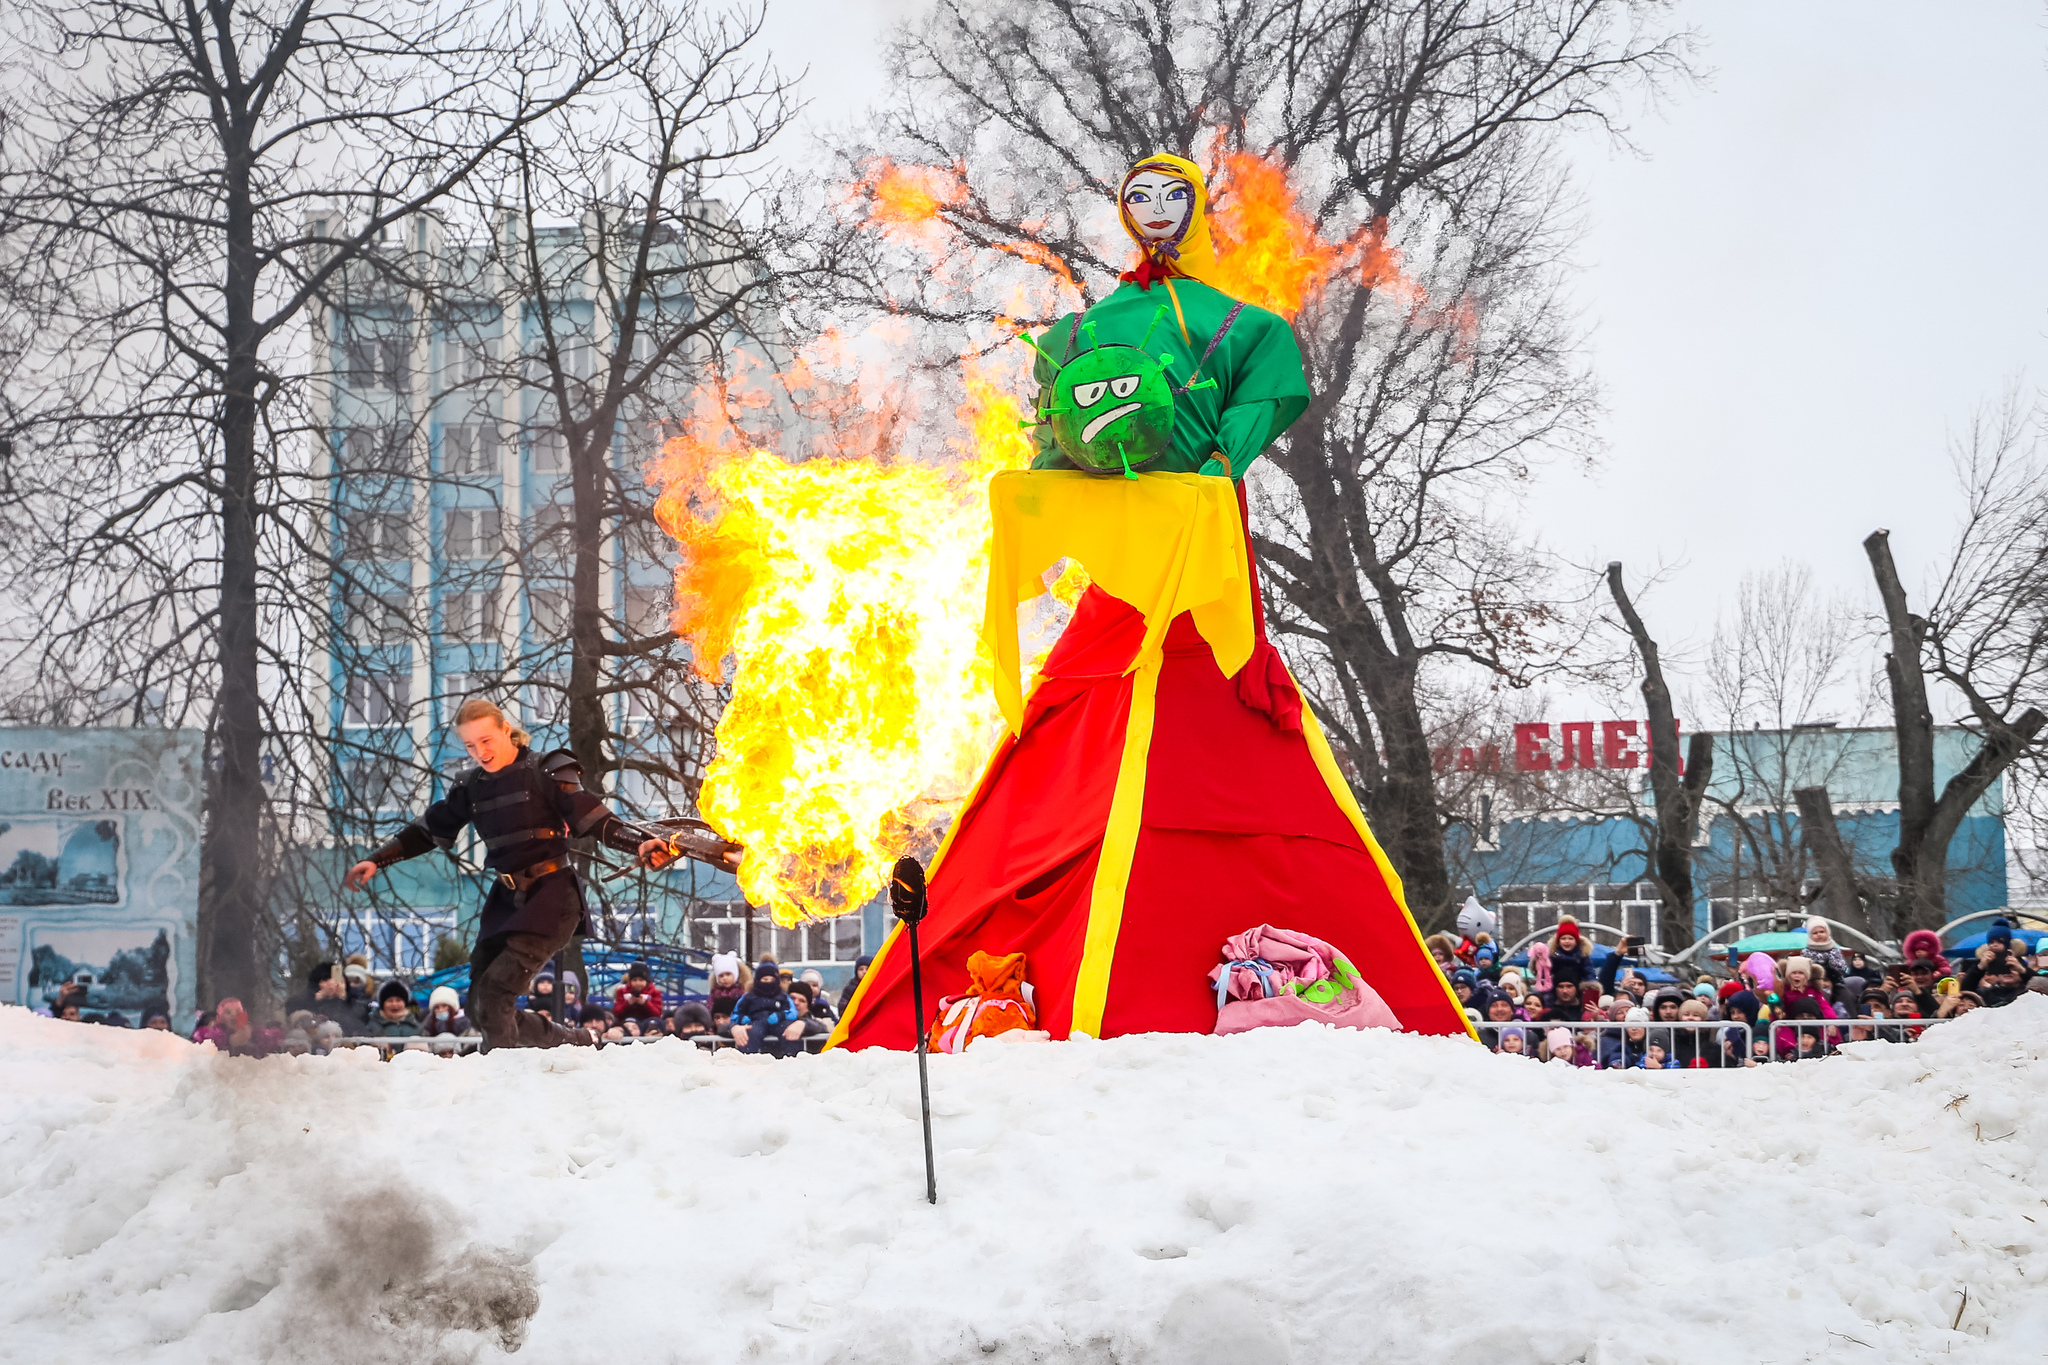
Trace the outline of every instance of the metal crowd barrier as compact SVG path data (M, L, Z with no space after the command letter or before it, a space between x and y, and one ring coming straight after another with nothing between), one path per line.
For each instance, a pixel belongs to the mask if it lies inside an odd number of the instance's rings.
M1719 1033L1710 1044L1715 1060L1705 1063L1705 1069L1746 1065L1750 1059L1771 1063L1821 1059L1849 1042L1872 1041L1907 1043L1917 1040L1926 1029L1949 1021L1949 1017L1912 1019L1848 1017L1833 1020L1773 1019L1753 1026L1736 1021L1689 1020L1636 1022L1599 1020L1576 1023L1557 1021L1480 1022L1476 1027L1489 1050L1499 1051L1498 1039L1505 1031L1518 1030L1524 1035L1526 1055L1535 1057L1538 1036L1554 1028L1568 1028L1576 1035L1642 1029L1646 1037L1625 1054L1622 1066L1635 1070L1635 1063L1659 1031L1666 1031L1675 1044L1677 1030ZM1742 1033L1741 1051L1731 1060L1725 1047L1730 1031ZM1622 1069L1609 1064L1596 1040L1592 1069ZM1694 1064L1681 1060L1675 1069L1696 1069ZM1667 1046L1667 1059L1676 1050Z
M405 1037L379 1036L345 1037L334 1040L333 1048L373 1048L386 1060L400 1051L429 1051L441 1055L458 1055L479 1050L484 1042L480 1035L444 1035L430 1037L420 1035ZM713 1034L702 1034L677 1040L691 1042L701 1050L714 1051L737 1047L731 1038ZM674 1037L668 1034L648 1034L600 1040L597 1045L607 1047L625 1044L650 1044ZM823 1050L829 1034L814 1034L799 1040L807 1054L817 1054Z
M1592 1069L1638 1069L1652 1040L1663 1041L1667 1061L1678 1060L1675 1069L1695 1069L1699 1064L1676 1058L1677 1034L1681 1031L1710 1035L1701 1039L1694 1050L1696 1055L1713 1057L1703 1065L1707 1069L1741 1065L1752 1049L1754 1036L1750 1025L1737 1021L1689 1020L1636 1022L1600 1020L1583 1021L1545 1020L1501 1022L1483 1021L1476 1025L1482 1042L1494 1051L1499 1051L1498 1038L1506 1031L1518 1031L1524 1036L1524 1054L1535 1059L1540 1036L1557 1027L1571 1030L1575 1044L1580 1033L1622 1033L1624 1057L1620 1065L1610 1065L1596 1035ZM1742 1034L1741 1051L1733 1062L1727 1059L1724 1045L1732 1031ZM1626 1031L1640 1029L1646 1036L1638 1043L1626 1039Z
M1770 1036L1771 1062L1789 1062L1820 1059L1832 1055L1844 1044L1861 1041L1910 1042L1917 1040L1926 1029L1951 1021L1954 1016L1913 1019L1850 1017L1833 1020L1773 1019L1760 1028Z

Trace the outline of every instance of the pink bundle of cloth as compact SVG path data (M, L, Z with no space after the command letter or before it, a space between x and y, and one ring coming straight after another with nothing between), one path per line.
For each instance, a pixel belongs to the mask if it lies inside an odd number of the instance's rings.
M1402 1027L1393 1012L1332 945L1308 934L1262 925L1231 937L1222 947L1223 960L1208 977L1217 992L1218 1018L1212 1032L1221 1035L1262 1027L1286 1026L1312 1021L1353 1028Z

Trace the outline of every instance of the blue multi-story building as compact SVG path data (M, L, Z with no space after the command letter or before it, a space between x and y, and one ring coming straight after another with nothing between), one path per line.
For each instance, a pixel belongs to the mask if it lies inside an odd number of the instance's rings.
M573 503L564 416L584 422L608 383L621 281L606 277L632 230L616 207L594 204L574 223L536 228L503 214L485 241L455 241L433 217L416 217L385 249L408 254L403 286L362 271L316 319L328 380L319 390L330 507L329 650L311 664L325 680L332 788L323 832L300 862L292 911L389 972L427 967L444 937L464 942L484 889L479 849L415 859L379 879L372 899L341 893L338 874L468 767L451 722L466 696L487 696L523 722L540 750L565 745ZM664 633L671 608L675 545L655 524L643 470L659 450L664 418L686 392L700 348L673 366L674 378L632 394L620 409L606 452L598 594L610 636L630 641ZM691 672L684 645L608 660L603 703L620 757L652 760L670 776L621 771L609 786L613 803L642 816L688 811L721 697ZM810 962L850 961L862 948L861 916L796 930L777 929L747 907L730 876L689 862L667 873L592 882L605 931ZM690 236L670 229L652 246L657 272L679 283L642 304L635 361L651 355L700 305L690 288L717 288L716 277L690 270ZM740 313L718 345L774 361L776 343ZM699 199L683 220L718 224L724 209Z
M1521 726L1514 745L1440 755L1465 817L1446 834L1453 873L1502 918L1501 932L1510 943L1567 915L1660 942L1659 895L1649 871L1654 815L1642 726L1630 723L1580 723L1560 726ZM1715 731L1712 775L1693 836L1696 935L1760 913L1799 913L1818 891L1821 874L1803 839L1795 790L1825 787L1843 841L1860 876L1876 887L1889 878L1898 827L1898 757L1894 730L1813 725L1790 730ZM1947 904L1952 918L2008 904L2004 792L1996 784L1968 810L1949 847ZM1980 740L1961 728L1943 726L1935 735L1936 792L1973 756Z

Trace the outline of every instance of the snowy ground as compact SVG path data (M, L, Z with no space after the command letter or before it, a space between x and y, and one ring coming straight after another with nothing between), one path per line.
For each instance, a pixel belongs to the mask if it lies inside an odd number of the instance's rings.
M780 1062L707 1055L678 1044L469 1057L229 1059L164 1036L66 1025L0 1009L0 1361L487 1361L523 1339L522 1359L550 1362L782 1361L1399 1362L1653 1362L2043 1360L2048 1333L2048 1000L2033 998L1938 1028L1919 1046L1859 1045L1839 1061L1726 1073L1597 1074L1490 1056L1464 1041L1320 1030L987 1045L933 1062L941 1204L924 1205L913 1061L876 1052Z

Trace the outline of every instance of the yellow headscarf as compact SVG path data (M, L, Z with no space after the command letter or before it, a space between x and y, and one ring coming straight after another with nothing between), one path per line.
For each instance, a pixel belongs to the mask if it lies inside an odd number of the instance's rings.
M1150 263L1150 274L1194 279L1213 285L1218 270L1207 221L1207 193L1204 175L1195 163L1173 155L1161 153L1147 156L1131 167L1119 183L1117 198L1120 221L1141 252L1141 264ZM1179 236L1171 242L1151 242L1143 237L1132 218L1125 200L1131 178L1145 171L1163 172L1187 179L1193 190L1193 200L1187 220ZM1138 271L1126 272L1124 279L1138 279Z

